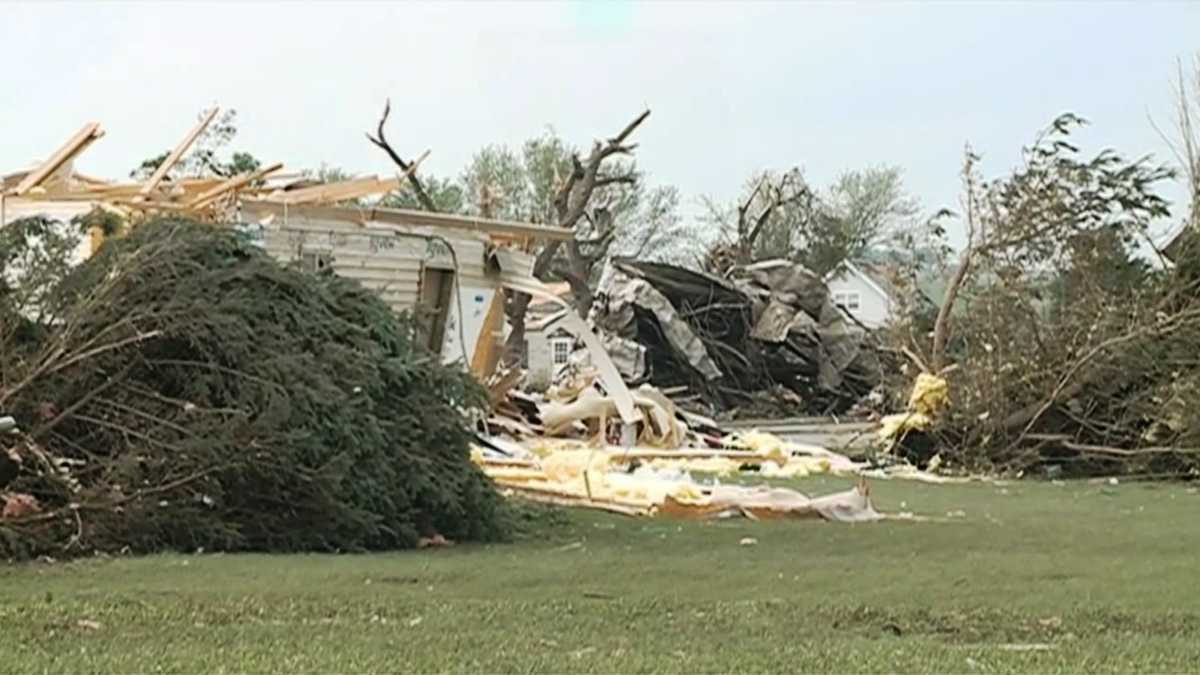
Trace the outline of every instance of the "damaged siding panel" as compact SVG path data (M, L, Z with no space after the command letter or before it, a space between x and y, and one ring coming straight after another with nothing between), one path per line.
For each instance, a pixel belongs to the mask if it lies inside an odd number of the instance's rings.
M497 275L489 272L486 260L488 243L473 235L427 228L365 225L343 221L292 217L259 226L257 235L267 252L283 262L299 260L308 251L331 256L333 272L354 280L379 293L394 311L412 311L421 301L423 280L436 270L452 272L453 286L442 328L441 352L445 361L469 360L472 355L490 303L498 286Z
M419 258L405 252L393 250L371 252L371 248L378 248L379 244L371 241L374 236L359 232L350 234L331 231L282 229L267 229L263 232L262 245L271 256L285 263L300 261L308 254L314 253L331 260L333 271L338 275L358 281L365 287L381 294L394 310L410 309L416 302L421 264Z

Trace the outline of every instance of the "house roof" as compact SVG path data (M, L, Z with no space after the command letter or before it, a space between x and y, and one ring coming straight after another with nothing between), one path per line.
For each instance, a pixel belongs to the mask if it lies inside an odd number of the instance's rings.
M874 290L883 297L890 299L897 298L898 294L893 284L889 282L883 274L872 266L865 263L855 263L846 259L825 276L826 284L846 272L862 279Z
M846 260L826 276L827 282L835 278L844 271L859 277L883 297L893 300L901 299L905 294L897 280L901 272L893 267L876 262L852 261ZM915 291L935 305L939 305L947 282L942 276L934 273L923 273L918 275L915 281Z

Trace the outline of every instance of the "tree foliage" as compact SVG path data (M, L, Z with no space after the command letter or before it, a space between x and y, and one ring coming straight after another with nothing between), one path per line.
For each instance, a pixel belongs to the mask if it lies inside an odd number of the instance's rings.
M1110 149L1088 157L1070 139L1084 121L1070 114L1059 117L1023 154L1023 164L1010 174L988 182L979 175L976 156L969 150L964 167L964 221L969 237L939 311L930 348L922 336L909 333L905 347L928 370L949 372L954 403L944 427L954 460L991 468L1028 469L1052 465L1078 472L1112 471L1173 472L1197 465L1183 453L1154 450L1139 454L1138 448L1163 444L1184 447L1200 442L1200 418L1177 412L1194 406L1199 369L1182 355L1200 338L1200 313L1195 284L1172 271L1150 268L1138 253L1152 221L1170 214L1156 187L1173 173L1144 159L1130 160Z
M231 109L222 113L210 123L195 141L190 149L172 168L167 176L172 178L229 177L261 169L261 162L249 152L234 151L225 159L221 154L232 142L238 134L236 111ZM166 150L159 154L144 160L129 174L131 178L142 180L149 178L167 158L171 151Z
M742 195L736 203L727 206L707 198L706 221L717 228L719 238L715 258L710 256L710 267L782 257L799 262L820 274L830 271L843 261L857 258L873 248L888 243L917 213L917 203L904 191L900 169L885 166L843 173L823 194L811 188L797 168L785 172L759 171L745 183ZM721 262L721 250L730 251L726 264Z
M497 495L468 459L469 424L463 414L484 400L467 373L443 366L412 342L409 322L355 282L283 268L234 232L170 219L141 225L125 238L107 241L98 254L21 307L9 301L0 306L0 325L8 327L27 315L35 330L0 333L0 409L15 415L26 433L8 453L20 458L20 475L0 489L34 496L41 511L0 521L0 556L83 554L96 550L353 550L407 547L433 531L452 538L489 539L504 533ZM12 225L23 231L45 231L43 221Z

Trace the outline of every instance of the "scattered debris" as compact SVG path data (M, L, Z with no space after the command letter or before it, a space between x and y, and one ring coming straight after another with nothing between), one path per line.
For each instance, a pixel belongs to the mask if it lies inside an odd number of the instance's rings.
M770 476L765 467L774 467L775 475L807 475L811 473L856 474L861 467L843 456L818 448L793 446L766 434L739 439L745 449L683 449L671 450L598 446L583 440L541 439L505 444L505 453L488 446L486 438L473 450L472 459L507 493L537 501L605 510L631 516L665 516L694 519L740 517L755 519L788 518L816 518L844 522L874 521L884 518L872 508L865 482L851 490L813 499L795 490L765 486L724 485L717 482L701 483L692 479L689 472L727 475L748 467Z
M851 324L844 313L831 302L823 279L799 265L786 261L766 261L738 269L732 280L660 263L621 260L610 262L601 279L591 316L609 352L625 356L616 363L626 381L647 381L661 388L684 387L715 413L752 403L761 392L787 390L778 400L788 401L794 413L823 414L846 412L880 382L880 365L877 351L868 345L867 333Z
M422 537L417 540L417 549L433 548L437 548L453 546L454 542L446 539L442 534L435 534L430 537Z
M0 518L7 519L17 519L40 512L41 508L36 498L32 495L25 493L6 493L2 495L4 503L3 509L0 513Z

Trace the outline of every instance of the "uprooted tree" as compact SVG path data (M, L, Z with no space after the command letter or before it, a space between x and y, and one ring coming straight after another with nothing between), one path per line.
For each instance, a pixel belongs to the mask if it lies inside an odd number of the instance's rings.
M1153 190L1173 173L1144 159L1131 161L1110 150L1085 158L1069 137L1084 121L1070 114L1061 116L1023 154L1023 165L1010 175L990 182L979 177L975 155L968 149L964 169L963 218L969 239L955 266L927 341L922 332L907 333L901 346L922 369L948 376L954 402L940 428L949 458L965 465L1018 471L1035 469L1082 473L1120 471L1173 475L1196 470L1200 443L1200 372L1193 355L1200 333L1200 280L1183 269L1154 266L1145 256L1149 224L1168 215L1167 203Z
M81 555L100 550L352 550L406 547L433 533L468 539L490 539L504 532L498 496L468 459L470 427L463 413L483 400L467 374L441 365L411 341L411 326L374 295L351 281L284 268L232 231L181 221L148 222L106 245L77 269L61 263L74 244L57 223L27 219L4 227L0 253L0 410L15 416L25 434L0 440L5 515L0 520L0 557Z

